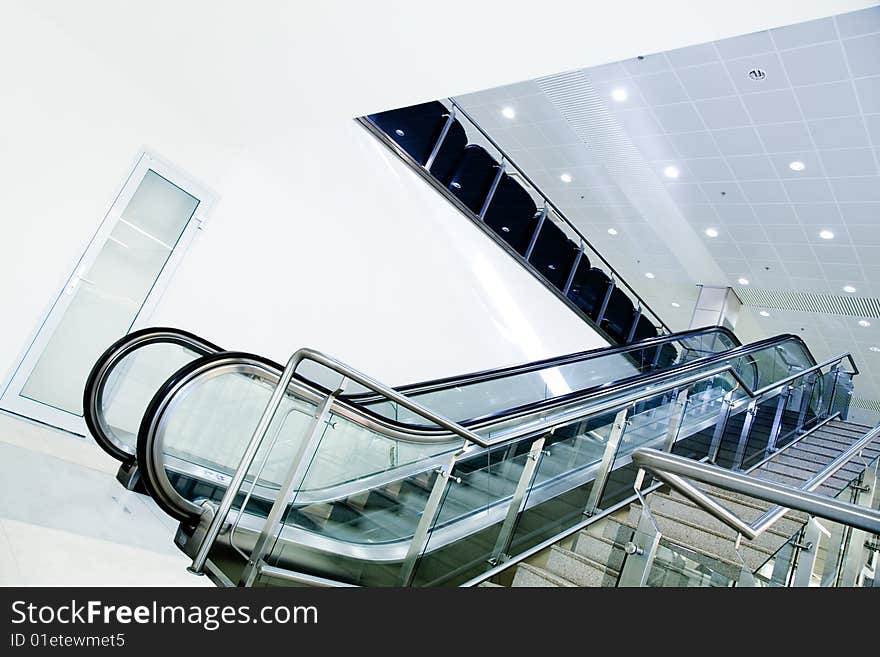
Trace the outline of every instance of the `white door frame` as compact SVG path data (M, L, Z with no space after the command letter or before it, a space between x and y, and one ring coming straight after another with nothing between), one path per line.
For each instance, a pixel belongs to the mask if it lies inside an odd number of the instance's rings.
M29 376L73 299L73 294L81 280L81 276L93 265L143 178L150 169L197 199L199 203L180 236L128 330L130 332L145 326L169 284L173 274L216 202L216 196L213 191L153 152L143 148L137 155L133 168L119 189L108 211L91 240L66 278L62 287L42 317L28 344L0 388L0 408L82 436L87 434L83 417L20 395Z

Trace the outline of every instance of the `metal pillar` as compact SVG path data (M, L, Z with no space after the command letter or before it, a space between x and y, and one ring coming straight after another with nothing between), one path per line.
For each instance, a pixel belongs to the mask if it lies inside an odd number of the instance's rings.
M630 406L618 412L615 418L611 432L598 469L584 513L587 517L593 515L599 507L602 495L614 462L627 422L627 417Z
M504 561L512 540L517 521L523 511L526 500L526 496L532 485L543 452L543 448L546 438L542 437L532 443L511 501L508 508L508 512L497 538L491 561L494 566Z

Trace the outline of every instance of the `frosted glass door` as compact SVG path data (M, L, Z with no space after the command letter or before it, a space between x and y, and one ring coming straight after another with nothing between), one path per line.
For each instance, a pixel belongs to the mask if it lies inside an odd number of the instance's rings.
M3 402L10 409L63 428L74 430L83 414L82 399L85 381L96 360L108 346L131 330L152 294L157 293L157 283L181 244L201 203L200 199L159 173L148 161L130 179L99 234L83 257L42 326L6 391Z

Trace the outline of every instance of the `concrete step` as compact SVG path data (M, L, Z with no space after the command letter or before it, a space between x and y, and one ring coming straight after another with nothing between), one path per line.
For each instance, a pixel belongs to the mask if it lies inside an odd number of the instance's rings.
M611 587L615 586L619 575L619 571L611 568L588 557L555 545L550 548L550 550L545 569L556 575L581 587L599 587L606 586Z
M681 496L677 494L667 495L656 492L647 499L652 513L658 513L690 524L717 535L729 537L732 542L736 539L736 532L720 521ZM780 545L786 541L801 525L788 521L786 525L794 525L793 531L789 532L784 529L777 523L753 541L748 542L748 546L762 546L772 553ZM750 513L742 519L749 521L754 520L759 514ZM738 515L743 510L730 508Z
M741 563L734 548L735 534L732 529L724 533L717 532L702 525L668 516L652 509L652 513L664 538L671 543L680 545L690 550L704 555L717 562L719 572L730 577L735 577L741 569ZM741 548L741 554L750 567L758 568L776 550L762 543L744 542ZM634 504L631 508L630 520L636 523L641 512L641 506ZM780 545L786 542L777 536Z
M523 562L518 565L511 587L576 587L575 584L544 569L533 566L527 562Z
M573 552L590 559L611 569L619 572L624 560L625 554L623 550L623 544L614 539L595 535L582 530L577 536L572 548Z

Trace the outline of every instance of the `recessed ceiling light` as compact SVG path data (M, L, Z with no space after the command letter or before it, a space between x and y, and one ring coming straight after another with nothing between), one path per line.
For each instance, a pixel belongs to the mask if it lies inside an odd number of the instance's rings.
M612 236L616 236L618 233L618 231L614 228L609 228L607 232L608 232L608 234Z
M819 237L826 240L829 240L834 238L834 234L832 231L828 230L823 230L819 232Z
M645 275L646 278L653 279L655 278L655 275L651 272L646 272Z
M749 280L743 277L742 277L738 279L738 282L739 284L745 286L750 284Z
M797 172L803 171L806 167L804 162L800 161L792 161L789 165L790 169Z
M718 237L719 233L717 229L713 228L706 228L705 233L708 237L713 238Z
M566 183L570 183L573 180L571 175L567 173L563 173L560 177L561 180Z
M680 174L680 170L675 166L669 165L664 170L664 174L669 178L674 179L678 178Z
M672 302L671 305L676 308L679 308L680 306L680 304L676 302Z
M503 108L501 112L504 117L508 119L514 119L516 115L515 111L512 107L508 106Z
M860 327L867 328L871 326L870 322L866 320L861 320L857 323Z
M769 317L769 313L767 311L763 311L763 310L759 312L760 316L765 317Z
M877 353L880 352L880 347L875 346L871 346L873 347L870 347L870 351Z
M615 101L620 102L627 100L628 96L628 91L624 88L616 88L612 91L611 96Z
M850 294L854 294L857 291L855 287L850 285L847 285L843 287L843 291Z

